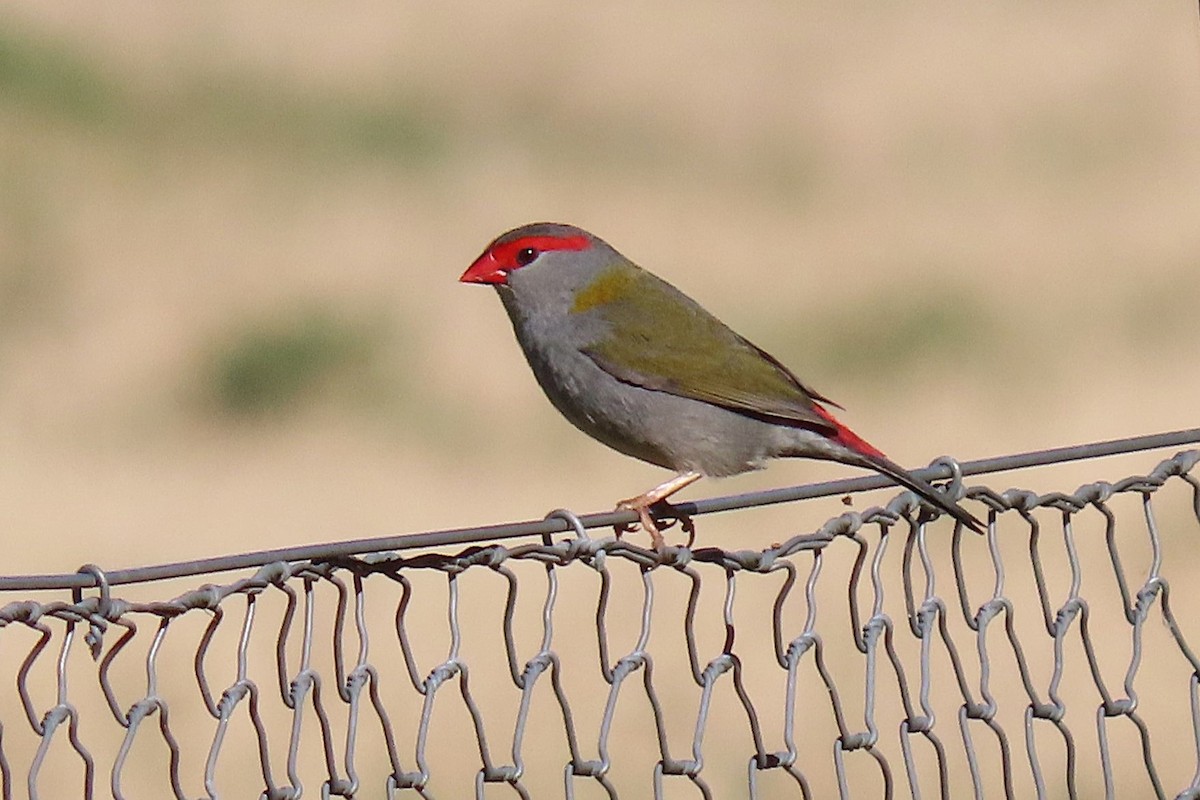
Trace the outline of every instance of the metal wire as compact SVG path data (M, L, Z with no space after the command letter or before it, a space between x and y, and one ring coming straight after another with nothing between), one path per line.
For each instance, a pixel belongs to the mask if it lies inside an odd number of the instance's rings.
M0 609L0 653L14 654L15 702L0 701L0 790L8 800L20 775L30 798L52 796L62 779L78 780L77 797L94 798L105 772L111 797L234 797L249 784L262 798L450 796L465 771L477 797L498 785L523 798L547 794L529 762L561 753L558 795L619 796L664 796L671 781L687 781L702 797L940 796L1140 796L1200 798L1200 663L1173 608L1165 568L1195 566L1200 530L1200 450L1182 451L1142 475L1046 494L963 485L963 475L1200 440L1195 431L959 465L945 458L925 474L951 479L944 491L987 509L988 533L943 532L907 491L885 506L845 514L761 551L672 548L661 554L587 531L624 517L553 511L543 522L297 549L305 558L272 560L240 580L197 587L170 600L142 602L116 596L113 586L236 568L267 554L113 573L88 564L75 576L7 577L4 588L69 590L70 599L14 601ZM474 640L487 623L472 604L479 576L492 576L497 648L491 653ZM783 500L777 491L682 506L690 515ZM458 695L457 745L448 758L436 742L449 693ZM866 479L790 489L788 499L876 487ZM1162 515L1160 493L1174 485L1187 495L1186 514ZM595 627L562 624L586 597ZM190 677L165 665L178 651L194 652ZM1162 720L1143 708L1146 700L1166 698L1171 712ZM645 727L629 725L628 705L644 710ZM1116 675L1110 643L1127 642ZM536 541L506 546L495 539L532 534ZM492 701L505 691L517 694L507 710ZM430 656L442 631L448 638L444 655ZM1159 676L1167 664L1177 665L1172 684ZM1157 607L1163 629L1145 624ZM541 613L521 616L533 596ZM427 612L444 608L444 628Z
M437 547L566 532L572 530L572 523L553 516L539 520L344 541L263 551L108 572L106 580L109 586L169 579L258 567L280 561L301 561L367 553ZM991 473L1166 447L1200 443L1200 428L1184 430L957 463L938 459L929 468L913 470L914 474L929 481L948 479L957 474L964 476ZM692 516L821 497L844 495L893 486L892 480L876 474L864 477L804 485L715 498L677 505L682 513ZM82 569L75 574L0 576L0 591L85 588L98 586ZM638 522L635 511L613 511L579 516L579 520L586 529L605 528Z

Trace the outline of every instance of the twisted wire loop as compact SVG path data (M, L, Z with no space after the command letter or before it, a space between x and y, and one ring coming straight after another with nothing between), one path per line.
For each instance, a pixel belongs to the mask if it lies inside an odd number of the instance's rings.
M70 600L18 600L0 608L5 652L26 653L15 666L16 703L0 704L0 791L8 800L22 771L28 797L99 796L97 752L103 749L111 796L199 797L244 796L247 785L262 798L452 796L450 785L471 786L479 798L494 784L520 797L576 794L584 781L606 796L664 796L668 781L687 780L700 796L780 797L873 796L1200 797L1200 662L1176 613L1164 567L1200 564L1200 449L1162 460L1149 474L1047 494L964 486L958 464L943 460L952 477L946 491L987 508L987 532L941 532L913 494L903 492L886 507L846 513L761 551L671 548L660 554L619 540L589 537L581 518L562 508L547 516L566 524L569 534L516 545L483 542L454 552L384 553L266 564L247 578L204 585L161 603L116 597L103 570L88 564L95 591L72 590ZM469 605L476 575L491 576L500 650L480 656L471 641L487 614ZM594 606L594 626L562 625L566 589ZM1155 498L1169 484L1181 484L1190 504L1185 513L1163 517ZM468 720L450 731L458 745L439 746L436 722L449 702ZM1165 729L1143 712L1140 696L1165 698L1174 711ZM168 648L194 650L190 678L164 664ZM1176 683L1144 675L1144 664L1176 665ZM534 779L530 769L550 754L562 771ZM633 753L654 765L632 778ZM636 704L649 726L624 724ZM508 694L513 709L498 714L492 699ZM166 758L141 759L149 739ZM440 654L431 642L444 631L449 643ZM1180 599L1195 601L1195 587L1183 584ZM444 607L444 629L427 608ZM755 597L770 616L755 621ZM1114 650L1126 656L1119 674L1114 670ZM199 710L175 723L186 703ZM1163 625L1147 625L1156 608Z

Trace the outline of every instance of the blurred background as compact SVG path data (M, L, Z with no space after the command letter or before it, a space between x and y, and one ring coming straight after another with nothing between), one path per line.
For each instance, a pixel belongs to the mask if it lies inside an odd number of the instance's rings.
M494 293L455 282L492 237L525 221L554 220L582 225L682 289L848 409L842 418L899 462L917 467L942 454L971 458L1196 426L1200 241L1200 40L1195 3L1104 1L967 6L943 0L900 5L686 2L445 2L133 4L0 4L0 518L7 573L72 571L86 561L113 568L298 544L540 517L553 507L598 511L661 480L663 471L619 456L571 429L540 395ZM837 499L700 522L701 543L760 549L844 510ZM1150 469L1157 455L1034 471L998 481L1046 491ZM844 476L840 466L787 461L756 475L696 485L689 498Z

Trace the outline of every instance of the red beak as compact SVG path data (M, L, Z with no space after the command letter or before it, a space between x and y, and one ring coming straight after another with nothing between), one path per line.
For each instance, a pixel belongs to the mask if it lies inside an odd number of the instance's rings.
M460 277L460 282L482 284L506 284L508 279L508 272L502 269L491 252L485 252Z

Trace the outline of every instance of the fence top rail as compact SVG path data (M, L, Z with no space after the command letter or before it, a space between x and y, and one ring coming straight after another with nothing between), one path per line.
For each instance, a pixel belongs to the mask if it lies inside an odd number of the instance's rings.
M573 530L577 520L587 530L637 522L635 511L612 511L582 515L552 513L543 519L466 528L447 529L248 552L188 561L107 571L88 564L75 573L0 576L0 591L25 591L100 588L260 567L277 562L320 561L383 551L398 551L563 533ZM1200 428L1183 430L960 462L944 457L935 460L929 467L912 471L926 480L940 480L1200 443ZM856 478L814 483L678 503L675 508L687 516L868 491L894 485L887 477L873 475Z

